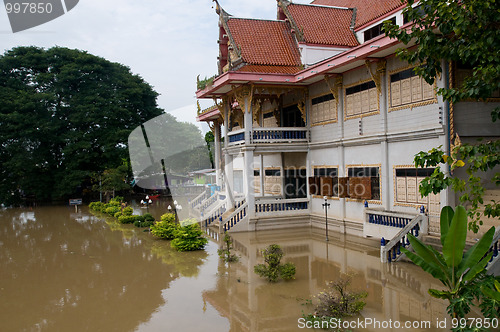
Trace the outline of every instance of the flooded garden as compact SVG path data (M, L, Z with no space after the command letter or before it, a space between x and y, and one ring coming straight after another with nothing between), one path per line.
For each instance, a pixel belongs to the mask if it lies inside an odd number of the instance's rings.
M306 326L299 320L314 309L306 303L326 287L326 282L338 280L344 273L352 275L351 289L367 292L366 305L361 312L361 319L369 318L373 321L430 321L431 327L409 330L438 331L437 322L446 318L446 303L428 295L427 288L440 288L439 284L417 267L408 263L380 264L379 250L375 241L330 232L330 241L326 242L323 230L307 228L231 234L235 253L240 257L237 263L224 263L216 253L222 245L222 236L208 229L204 234L210 241L203 251L179 252L171 248L169 241L157 239L143 229L118 223L116 219L93 213L83 206L77 213L73 207L60 206L0 210L0 331L302 331ZM254 265L263 262L261 251L274 242L279 244L285 253L283 261L295 263L296 271L295 280L270 283L254 274ZM166 210L165 203L157 202L147 208L158 219ZM395 329L366 326L361 330L390 331ZM133 207L139 213L146 211Z

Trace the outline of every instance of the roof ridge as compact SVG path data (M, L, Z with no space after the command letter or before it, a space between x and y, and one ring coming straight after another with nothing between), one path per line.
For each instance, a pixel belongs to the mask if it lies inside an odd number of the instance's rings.
M356 8L354 7L349 7L331 6L325 5L309 4L295 3L291 2L290 5L294 5L307 6L316 7L331 8L335 9L352 10Z

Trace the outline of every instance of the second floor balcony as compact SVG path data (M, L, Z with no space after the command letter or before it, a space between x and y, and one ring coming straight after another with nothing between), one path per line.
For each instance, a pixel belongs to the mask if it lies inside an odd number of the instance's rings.
M303 127L284 127L268 128L264 127L262 128L254 128L250 131L246 133L244 129L233 131L228 134L228 146L231 146L245 144L245 135L250 134L249 138L250 144L266 144L289 143L308 143L310 138L310 134L308 129Z

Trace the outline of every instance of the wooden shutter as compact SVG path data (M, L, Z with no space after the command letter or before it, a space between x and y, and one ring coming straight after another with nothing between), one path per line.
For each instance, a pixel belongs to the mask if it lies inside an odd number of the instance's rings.
M378 110L379 109L378 96L378 92L376 88L373 88L369 90L370 106L370 111Z
M309 182L309 191L310 195L319 195L319 178L317 177L310 177L308 178Z
M422 197L419 191L420 184L421 182L425 177L417 177L417 194L416 192L417 198L417 202L421 204L427 205L428 201L428 196Z
M369 90L366 90L361 92L361 113L366 113L370 111L370 97Z
M430 195L429 193L429 213L435 214L438 215L440 214L440 194L435 194L431 193Z
M416 76L412 77L411 78L411 89L412 93L411 98L412 102L418 102L422 100L422 80L420 77Z
M360 178L359 179L359 183L358 188L360 184L362 187L362 191L359 196L359 198L366 200L368 200L372 198L371 191L371 178L369 177L362 177ZM359 192L359 187L358 190Z
M353 115L354 113L354 95L352 94L346 96L346 103L345 101L346 109L346 116L349 117Z
M360 114L361 112L361 95L360 93L357 93L353 94L353 114L356 115Z
M406 104L411 103L411 85L410 78L402 80L401 81L401 102L402 104Z
M326 120L337 120L337 110L336 103L335 99L332 99L325 104L325 108L327 108L327 112Z
M345 198L349 197L348 189L349 179L350 178L344 177L339 177L338 180L338 192L339 198Z
M416 177L407 177L407 202L416 203L417 201L417 186Z
M401 105L401 100L400 81L396 81L396 82L391 83L391 103L392 107L398 106Z
M433 85L428 84L425 80L422 79L423 93L423 100L431 99L434 98L434 90Z
M330 177L320 177L320 181L321 195L324 196L333 196L333 179Z
M398 202L402 202L406 203L407 202L406 197L406 187L407 189L406 181L406 177L397 177L396 180L396 199Z

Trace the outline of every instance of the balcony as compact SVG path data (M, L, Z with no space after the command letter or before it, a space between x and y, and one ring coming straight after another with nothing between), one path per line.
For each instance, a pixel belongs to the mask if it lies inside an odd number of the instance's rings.
M283 127L279 128L254 128L250 133L250 144L266 144L289 143L309 143L309 131L307 128L299 127ZM228 133L229 146L244 144L245 142L245 133L244 129L239 130Z

